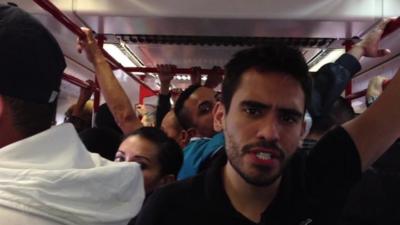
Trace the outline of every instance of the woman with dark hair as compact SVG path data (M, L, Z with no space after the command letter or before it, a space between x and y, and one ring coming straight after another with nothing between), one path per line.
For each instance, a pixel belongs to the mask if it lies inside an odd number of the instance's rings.
M183 158L183 154L181 149L175 141L167 136L164 132L157 128L151 127L142 127L127 135L126 136L120 146L115 158L115 161L123 162L124 161L135 162L140 163L143 174L146 194L151 193L155 188L174 182L182 164Z

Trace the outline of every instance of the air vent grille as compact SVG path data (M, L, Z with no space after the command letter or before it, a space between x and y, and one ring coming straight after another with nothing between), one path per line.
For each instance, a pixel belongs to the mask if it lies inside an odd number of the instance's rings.
M337 39L331 38L282 38L260 37L242 37L220 36L188 36L166 35L116 35L120 38L126 42L132 44L157 44L180 45L188 45L195 46L193 45L208 46L249 46L272 45L283 43L292 46L302 48L326 48Z

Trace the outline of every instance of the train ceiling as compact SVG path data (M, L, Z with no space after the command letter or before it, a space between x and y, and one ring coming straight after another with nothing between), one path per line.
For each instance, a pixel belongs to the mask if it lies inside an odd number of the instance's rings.
M106 42L120 46L121 42L145 67L153 67L157 64L174 64L180 67L200 66L204 68L209 68L215 65L222 66L231 57L232 53L242 48L259 44L285 42L295 46L301 47L307 61L311 64L315 64L329 52L335 49L343 49L343 42L354 37L361 37L383 17L394 16L399 16L400 0L343 0L339 1L323 0L300 0L296 1L284 0L277 1L271 0L160 0L53 0L52 2L78 25L91 27L97 33L105 34L107 38ZM52 30L61 44L67 58L68 67L72 72L76 71L83 80L93 77L90 64L86 60L84 56L78 54L74 49L76 37L32 1L24 0L0 0L0 2L12 2L34 14ZM376 61L367 61L364 70L368 70ZM177 86L188 81L176 81ZM400 49L394 49L399 53Z

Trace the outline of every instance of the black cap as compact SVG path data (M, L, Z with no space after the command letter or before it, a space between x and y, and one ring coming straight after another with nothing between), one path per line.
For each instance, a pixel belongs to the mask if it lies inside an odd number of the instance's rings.
M42 24L32 16L15 6L0 4L0 95L18 98L22 100L41 104L48 103L53 103L57 98L63 72L66 66L63 54L56 40Z

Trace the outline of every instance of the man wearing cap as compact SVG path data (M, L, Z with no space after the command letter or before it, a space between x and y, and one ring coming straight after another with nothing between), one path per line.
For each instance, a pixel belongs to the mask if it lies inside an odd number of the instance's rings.
M105 160L98 155L89 153L84 147L71 124L66 124L49 129L55 118L58 94L65 63L63 54L54 37L34 18L15 6L0 5L0 66L2 70L0 78L0 224L39 224L43 225L54 224L126 224L138 211L144 198L143 183L139 167L136 163L116 163Z

